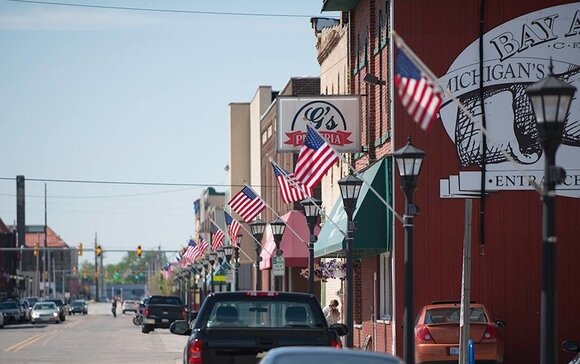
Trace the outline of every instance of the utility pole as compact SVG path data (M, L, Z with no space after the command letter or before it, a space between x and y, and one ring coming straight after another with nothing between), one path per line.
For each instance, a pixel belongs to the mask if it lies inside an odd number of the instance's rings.
M95 299L97 303L99 300L99 282L98 271L97 242L97 232L95 233L94 248L94 253L95 271L94 275L95 279Z
M49 275L48 272L48 267L49 263L48 260L49 254L46 248L43 255L43 279L44 285L43 296L47 298L47 289L48 291L47 283ZM44 189L44 247L47 248L47 186L45 182Z

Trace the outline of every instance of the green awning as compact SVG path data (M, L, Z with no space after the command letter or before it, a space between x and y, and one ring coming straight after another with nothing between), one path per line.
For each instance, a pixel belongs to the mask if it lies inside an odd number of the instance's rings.
M324 0L323 3L322 12L327 11L349 11L355 9L358 4L361 0Z
M364 182L357 203L357 208L354 214L355 228L353 239L353 254L356 259L385 252L390 251L392 238L392 213L378 198L365 182ZM339 197L335 203L324 224L319 235L314 251L315 257L344 257L346 249L345 237L340 230L346 232L347 220L341 197ZM362 172L362 178L370 183L375 190L391 205L391 188L388 182L392 167L392 162L390 158L384 158ZM332 220L334 224L328 220Z

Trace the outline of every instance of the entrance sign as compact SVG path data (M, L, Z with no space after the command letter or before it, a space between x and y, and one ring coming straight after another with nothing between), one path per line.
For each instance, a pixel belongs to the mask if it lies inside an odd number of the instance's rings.
M580 2L544 8L513 19L487 32L483 38L483 90L487 131L486 174L486 191L532 190L533 186L521 170L540 185L543 177L544 163L543 149L537 141L538 132L531 104L525 92L530 85L546 77L552 59L555 77L580 89ZM450 98L445 98L440 114L445 130L455 145L460 168L456 175L440 180L440 197L456 197L479 193L481 172L473 170L473 166L483 166L482 133L479 127L481 120L479 42L477 38L456 58L440 81L476 118L471 121ZM567 171L567 177L557 189L558 195L580 198L580 99L577 95L572 102L563 135L562 143L558 151L556 163ZM515 161L516 165L504 156L502 149Z

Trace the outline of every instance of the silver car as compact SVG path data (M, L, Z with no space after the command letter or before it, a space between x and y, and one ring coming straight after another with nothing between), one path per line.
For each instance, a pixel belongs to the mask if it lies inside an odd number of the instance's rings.
M59 309L54 302L37 302L33 307L31 314L31 323L34 324L38 322L49 322L60 323L59 313Z
M19 301L5 301L0 303L0 311L4 312L4 317L6 322L20 322L22 318L21 307Z

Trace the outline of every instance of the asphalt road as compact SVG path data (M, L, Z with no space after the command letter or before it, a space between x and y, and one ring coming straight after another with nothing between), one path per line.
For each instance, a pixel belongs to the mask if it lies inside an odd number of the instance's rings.
M182 363L182 353L188 337L170 334L168 329L158 329L148 334L141 333L141 328L132 324L132 314L122 315L118 313L117 318L113 317L108 303L89 303L89 315L77 315L67 316L66 321L59 324L12 324L0 329L0 363L137 363L142 364L149 363L164 364Z

